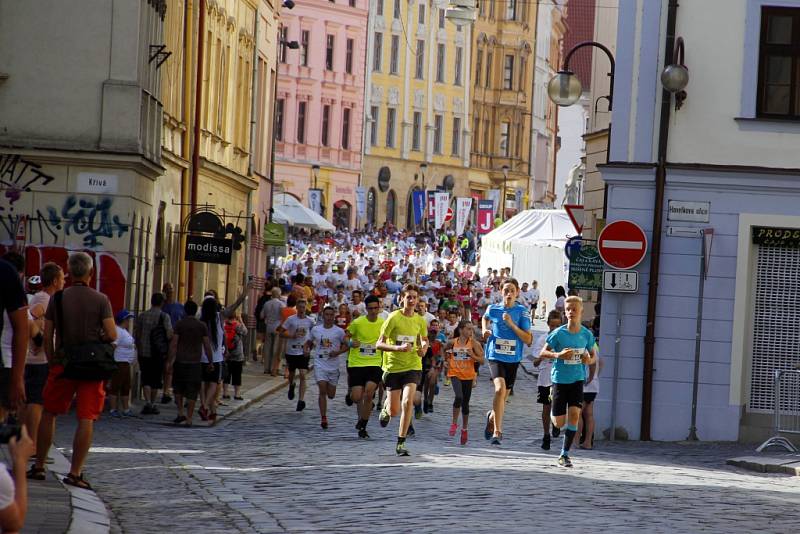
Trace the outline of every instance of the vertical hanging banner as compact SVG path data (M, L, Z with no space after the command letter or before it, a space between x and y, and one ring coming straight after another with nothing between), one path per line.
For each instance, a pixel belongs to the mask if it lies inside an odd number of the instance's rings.
M473 198L462 198L460 197L456 199L456 232L459 236L463 233L468 219Z
M359 221L363 221L366 216L366 187L356 187L355 191L356 203L356 214Z
M420 190L416 190L412 192L412 199L414 219L414 224L419 225L421 224L426 205L425 198L425 192Z
M490 232L494 227L493 223L494 215L494 202L491 200L481 200L478 202L477 219L478 233L482 235Z
M317 214L321 214L322 202L322 190L311 188L308 193L309 208Z
M522 205L523 203L523 191L521 188L517 188L515 192L515 200L517 213L523 212L522 211L526 208Z
M487 192L487 198L493 202L493 217L496 216L500 205L501 190L497 189L492 189Z
M440 229L444 223L449 205L449 192L436 191L435 194L435 228Z
M434 221L435 217L435 195L436 191L432 190L427 190L427 217L429 221Z

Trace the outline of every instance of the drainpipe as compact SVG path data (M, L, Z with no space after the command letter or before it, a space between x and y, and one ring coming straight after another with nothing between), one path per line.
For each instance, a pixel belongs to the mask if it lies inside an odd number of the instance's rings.
M535 169L533 165L534 149L534 145L537 138L534 127L535 110L536 84L538 44L539 16L540 0L536 0L535 11L535 20L533 37L532 64L532 83L530 113L529 143L528 160L528 183L527 185L529 206L535 209L536 191L536 178ZM533 189L531 195L531 184Z
M192 166L190 184L191 191L190 200L190 213L194 213L197 207L198 177L200 154L200 124L202 109L202 92L204 57L204 44L206 9L206 0L199 0L199 9L197 43L195 102L194 116ZM187 288L188 296L192 296L194 287L194 262L189 262Z
M258 47L259 17L257 9L254 25L254 44L252 68L252 82L251 109L250 132L250 150L248 168L248 175L252 176L254 172L254 163L256 123L257 119L256 114L256 110L258 83L257 75L258 59Z
M644 360L640 440L651 441L652 386L653 382L655 333L660 261L660 253L662 236L663 204L665 192L667 154L671 100L671 94L663 88L659 127L658 156L655 179L655 197L653 213L651 263L648 286L648 301L646 325ZM669 0L665 47L664 67L669 65L675 45L675 35L678 0Z
M193 4L192 0L188 0L184 5L184 21L183 48L184 54L183 67L183 102L188 104L191 100L191 91L192 59L189 51L192 38L192 28ZM180 203L180 223L178 227L178 236L180 244L180 251L184 251L185 245L184 223L187 219L188 213L186 204L189 193L188 185L189 177L189 168L183 168L181 172ZM178 261L179 266L178 273L178 297L183 303L188 297L186 282L185 260L183 254L179 252ZM186 162L189 158L190 133L188 128L183 130L181 156ZM188 126L191 122L191 106L184 104L182 120Z

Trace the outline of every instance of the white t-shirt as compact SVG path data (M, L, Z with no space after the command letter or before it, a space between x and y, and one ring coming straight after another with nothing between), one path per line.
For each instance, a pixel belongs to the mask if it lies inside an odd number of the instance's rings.
M596 373L593 379L590 383L584 385L583 389L584 393L600 393L600 377ZM585 375L588 380L589 374L589 366L585 366ZM597 355L597 365L599 366L600 355Z
M343 329L335 325L330 328L326 328L322 325L318 325L313 327L310 333L310 339L313 346L312 353L315 358L315 365L321 368L330 370L337 369L339 365L339 357L342 355L331 356L331 353L340 349L345 337L345 333Z
M357 312L361 316L366 315L366 306L363 301L356 304L350 303L348 307L352 315Z
M117 338L113 345L115 346L114 357L115 361L120 362L133 363L136 359L136 349L134 340L131 334L123 328L117 325L116 326Z
M537 369L539 373L537 381L537 386L548 387L552 385L551 376L551 371L553 363L553 360L549 359L543 359ZM532 357L537 358L545 345L548 333L535 333L531 349Z
M540 298L540 291L539 289L531 288L528 292L530 296L529 295L529 300L531 304L531 305L536 304L538 304L538 302Z
M0 510L3 510L15 502L15 487L14 482L8 471L7 467L4 463L0 462Z
M307 316L301 319L296 315L291 315L284 323L283 327L291 336L299 332L301 336L295 339L290 338L286 340L286 354L295 356L304 354L304 343L309 339L310 333L315 324L313 320Z

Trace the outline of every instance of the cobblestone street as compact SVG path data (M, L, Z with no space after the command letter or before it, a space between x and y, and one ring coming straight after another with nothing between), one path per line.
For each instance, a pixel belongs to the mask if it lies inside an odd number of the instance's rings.
M384 430L372 419L369 428L371 439L363 442L356 437L354 409L345 407L343 387L329 410L330 430L320 429L315 391L307 395L308 408L299 414L283 389L246 411L235 414L214 428L179 429L145 422L104 419L98 424L88 468L88 476L112 512L112 532L403 532L411 530L437 532L527 532L570 525L582 529L622 532L793 532L796 528L800 494L795 477L747 473L724 465L725 458L750 449L739 445L699 444L598 443L595 451L574 451L572 470L557 467L558 439L549 453L540 449L539 417L534 411L535 381L522 373L508 409L503 448L490 448L482 437L483 415L490 404L491 387L484 373L474 394L470 442L463 448L447 436L452 392L445 387L435 403L436 412L415 422L417 436L409 440L410 458L394 457L396 419ZM59 444L69 444L73 422L65 417L59 424Z

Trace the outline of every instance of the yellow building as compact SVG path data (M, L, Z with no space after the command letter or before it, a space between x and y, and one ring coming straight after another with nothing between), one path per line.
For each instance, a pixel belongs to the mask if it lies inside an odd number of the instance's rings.
M472 29L468 26L459 29L444 18L447 1L377 1L370 11L368 26L367 69L364 138L364 159L361 185L366 189L366 217L360 223L379 227L388 222L402 228L414 225L411 197L414 190L443 188L451 191L451 197L469 196L469 164L470 144L469 105L472 86L469 65Z
M472 147L470 187L475 193L484 196L487 189L499 189L505 198L504 213L507 217L526 207L530 196L532 111L535 64L535 48L537 21L537 7L535 3L512 0L479 3L478 18L474 26L475 46L471 60L474 89L472 104ZM504 166L508 169L507 178L503 171ZM519 189L523 195L516 195Z

